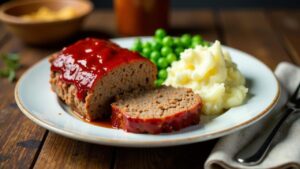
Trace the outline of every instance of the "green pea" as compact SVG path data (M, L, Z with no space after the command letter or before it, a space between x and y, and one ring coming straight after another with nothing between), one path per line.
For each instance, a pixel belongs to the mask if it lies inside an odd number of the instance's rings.
M202 43L201 42L193 41L191 45L192 48L194 48L198 45L202 45Z
M154 40L155 42L160 44L161 46L162 44L162 39L154 37Z
M185 47L189 47L191 43L192 39L191 41L191 35L189 34L185 34L181 36L181 42Z
M142 44L142 48L151 48L151 46L150 42L146 42Z
M177 60L177 58L175 54L173 53L171 53L167 55L166 58L166 59L168 62L170 64L175 61Z
M203 46L207 46L208 47L212 45L208 42L206 41L205 41L203 42Z
M151 49L149 48L143 48L142 53L143 56L148 58L149 57L151 53Z
M138 52L139 50L140 49L136 46L133 46L132 45L131 50L134 51Z
M201 36L199 35L194 35L192 38L192 42L200 44L202 41L203 43L203 40Z
M160 79L156 79L158 80L154 80L156 81L154 82L156 87L159 87L163 84L164 80Z
M161 69L158 73L158 78L164 80L166 79L168 74L166 69Z
M170 47L164 46L163 48L162 46L161 52L162 56L166 56L173 51L172 50Z
M137 38L133 44L132 48L131 49L131 50L136 51L141 51L142 49L142 43L140 38Z
M136 38L134 42L134 44L142 44L141 38Z
M162 43L163 45L168 46L172 46L173 45L173 41L172 37L168 36L167 36L163 38Z
M176 37L174 38L173 39L173 44L176 46L182 46L180 39L181 38Z
M184 48L180 47L178 47L175 49L175 53L179 56L181 52L182 53L184 50Z
M159 39L163 39L166 35L166 31L164 29L160 28L156 30L155 33L155 38Z
M166 58L159 58L157 62L157 66L161 69L166 68L168 65L168 60L167 62Z
M153 41L152 40L151 45L152 49L155 50L160 50L162 46L159 42Z
M150 60L153 64L157 65L157 60L151 59Z
M156 51L152 51L150 55L150 60L152 60L156 62L157 62L160 57L160 52Z

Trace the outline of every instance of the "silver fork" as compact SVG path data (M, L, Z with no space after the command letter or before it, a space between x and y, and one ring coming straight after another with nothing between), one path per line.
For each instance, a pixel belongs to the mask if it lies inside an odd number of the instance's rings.
M249 144L245 146L242 150L238 152L234 158L236 161L242 164L250 166L256 165L262 162L262 161L266 155L269 150L272 143L274 139L273 140L274 137L281 127L283 123L287 118L287 117L293 113L300 112L300 96L299 98L300 90L300 85L299 83L297 88L293 94L289 99L288 102L283 111L283 115L269 132L261 131L262 132L257 134L261 137L259 137L254 140Z

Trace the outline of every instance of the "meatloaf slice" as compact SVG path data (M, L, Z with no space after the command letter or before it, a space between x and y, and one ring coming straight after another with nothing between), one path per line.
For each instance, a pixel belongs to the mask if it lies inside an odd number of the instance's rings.
M84 118L90 121L102 118L111 113L111 109L110 105L113 97L123 92L139 88L152 88L155 80L157 71L156 66L149 61L138 54L122 48L111 42L102 40L89 38L89 39L82 40L64 49L59 53L52 56L49 60L51 64L51 72L50 83L53 91L68 105L76 112Z
M160 88L148 90L136 90L133 92L127 93L120 95L116 98L116 102L112 103L112 123L113 127L120 128L124 129L125 131L137 133L150 133L155 134L165 132L170 132L181 129L188 126L198 124L200 120L200 116L199 115L202 105L200 97L196 94L193 93L191 89L182 88L178 88L168 87L165 86Z

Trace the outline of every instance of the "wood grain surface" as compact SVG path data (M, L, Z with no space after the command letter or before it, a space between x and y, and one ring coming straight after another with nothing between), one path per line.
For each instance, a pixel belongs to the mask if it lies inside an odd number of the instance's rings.
M143 168L148 169L154 169L177 168L198 168L204 165L203 164L216 141L217 140L207 141L207 142L184 146L180 146L168 148L139 149L131 148L127 148L117 149L116 156L115 169L139 169ZM212 11L182 11L177 13L173 13L171 23L173 29L172 32L175 35L184 33L189 32L197 34L201 34L205 39L212 41L218 39L218 35L214 19L215 15ZM198 156L194 154L198 152L202 154ZM200 18L196 20L194 18Z
M283 11L274 11L267 13L268 17L270 20L277 33L279 40L283 42L283 45L295 63L300 64L300 46L299 48L300 42L300 12L298 11L287 11L281 10Z
M291 60L284 48L278 37L276 33L273 29L268 19L264 13L265 12L260 10L252 11L236 11L225 11L220 13L220 19L226 44L233 47L244 51L253 55L262 61L271 68L274 69L279 62L284 61L291 61Z
M122 148L98 145L78 141L67 138L48 131L38 126L25 117L17 107L14 98L14 92L15 83L10 83L5 79L0 79L0 168L42 168L90 168L113 169L169 169L193 168L202 169L205 161L217 140L213 140L189 145L164 148ZM177 35L187 32L201 34L206 39L212 41L218 39L225 44L249 53L261 60L274 70L278 63L285 61L291 62L300 65L300 11L276 10L272 11L258 10L184 10L182 11L173 11L171 15L171 35ZM10 52L18 52L21 56L21 68L17 73L18 78L30 67L36 62L52 53L61 49L64 44L60 44L55 47L34 47L25 45L15 37L6 32L2 24L0 24L0 47L1 53ZM73 41L82 37L91 36L105 38L117 37L113 11L95 11L86 21L83 31L71 40Z

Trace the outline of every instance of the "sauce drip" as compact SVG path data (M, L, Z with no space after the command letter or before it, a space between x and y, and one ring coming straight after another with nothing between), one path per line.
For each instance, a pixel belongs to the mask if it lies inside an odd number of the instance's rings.
M91 121L85 118L83 117L85 116L79 115L81 114L75 111L70 110L72 109L66 109L66 111L67 111L71 114L79 119L80 119L85 122L93 125L107 128L114 128L112 124L111 118L109 117L107 117L103 119L100 121L96 120L98 121Z
M61 72L60 79L69 84L74 84L77 89L77 97L81 100L83 100L87 94L87 92L91 90L95 84L96 81L105 75L110 71L121 64L131 62L131 61L144 59L146 58L141 57L137 52L133 52L123 48L112 42L99 39L91 38L86 38L75 43L69 46L62 49L54 60L51 65L51 71Z
M93 125L102 127L107 128L114 128L112 125L111 119L109 118L106 119L101 121L88 121L88 123Z

